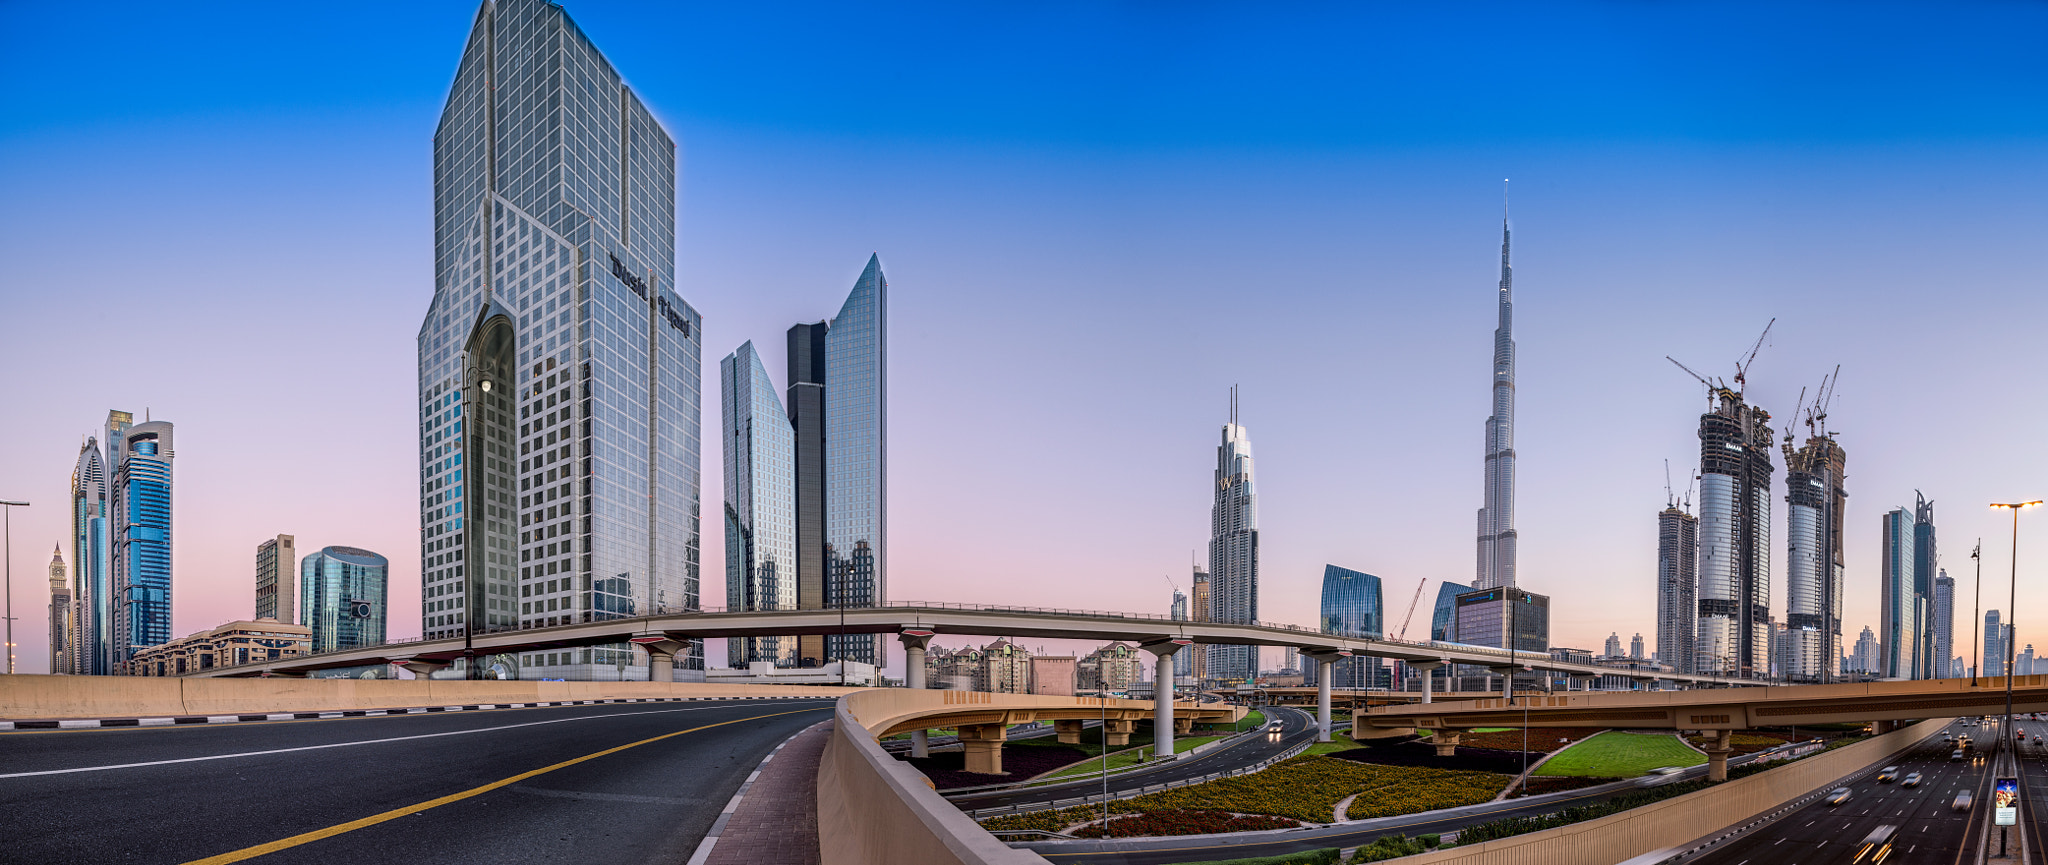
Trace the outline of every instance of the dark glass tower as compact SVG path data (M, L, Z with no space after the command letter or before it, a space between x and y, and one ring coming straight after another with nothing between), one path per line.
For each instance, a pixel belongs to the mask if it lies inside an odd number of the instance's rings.
M825 380L825 339L829 324L823 321L794 325L786 333L788 384L785 406L794 433L795 569L798 609L817 610L825 609ZM828 661L824 635L805 635L799 638L799 664L814 667Z
M114 654L117 672L127 673L126 663L140 649L168 642L172 631L172 502L173 424L151 421L125 428L118 439L111 488L112 585Z

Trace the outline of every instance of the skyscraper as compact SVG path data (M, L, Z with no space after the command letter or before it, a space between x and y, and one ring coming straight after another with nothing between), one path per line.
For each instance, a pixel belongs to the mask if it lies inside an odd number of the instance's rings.
M432 638L699 608L701 316L677 295L675 277L675 144L617 71L558 5L540 0L489 0L478 11L435 134L435 293L418 333L424 630ZM674 658L679 679L702 675L701 640ZM597 670L555 669L550 674L586 679Z
M1629 657L1634 660L1644 660L1645 643L1642 635L1639 633L1634 634L1630 641L1630 652Z
M54 674L67 674L72 672L70 657L73 638L73 600L60 544L53 548L53 557L49 566L49 673Z
M281 534L258 545L255 560L255 619L271 618L284 623L297 623L295 603L297 591L295 565L297 561L294 536Z
M1984 677L1993 677L2005 675L2006 646L2008 629L2001 625L2000 610L1993 609L1986 612L1984 618L1984 643L1982 665Z
M305 557L301 564L301 610L305 620L303 624L311 629L312 652L324 652L382 644L387 640L389 560L369 550L344 546L328 546Z
M1202 564L1192 564L1192 577L1191 618L1197 622L1211 621L1210 586L1209 573ZM1208 674L1208 654L1205 646L1194 645L1177 653L1189 656L1192 668L1191 674L1197 683L1204 681Z
M1513 517L1515 473L1514 430L1515 384L1515 346L1512 329L1512 283L1510 226L1503 218L1497 326L1494 336L1492 375L1492 413L1485 423L1485 505L1478 511L1477 572L1473 589L1516 586L1516 534Z
M796 551L797 512L795 494L795 435L767 371L749 340L720 362L727 610L785 610L797 608ZM760 660L785 668L798 664L796 637L734 637L728 640L728 665L738 669Z
M1191 676L1193 672L1193 657L1197 652L1189 650L1175 652L1173 659L1174 675L1177 679ZM1175 621L1189 621L1188 595L1176 589L1172 595L1169 613L1171 619Z
M1878 672L1879 657L1881 650L1875 633L1871 627L1865 625L1856 641L1850 661L1849 672L1873 674Z
M814 610L825 609L825 485L825 339L828 323L794 324L786 333L788 384L786 407L794 438L793 491L796 514L794 524L796 558L793 563L799 609ZM821 665L828 660L824 635L804 635L798 638L800 664L807 666Z
M1215 470L1210 551L1210 620L1218 623L1249 624L1258 621L1258 536L1253 458L1247 430L1237 423L1236 394L1233 388L1230 420L1222 429ZM1253 647L1236 645L1207 645L1209 678L1243 681L1257 675L1257 655Z
M1326 563L1320 598L1320 629L1323 633L1344 636L1380 638L1384 633L1385 613L1381 579L1377 576ZM1360 656L1340 659L1331 666L1331 685L1340 688L1367 688L1375 685L1375 673L1379 668L1378 659ZM1311 659L1305 663L1320 677L1321 664Z
M1922 678L1918 667L1920 639L1919 629L1924 613L1922 605L1925 601L1915 590L1915 528L1912 514L1904 506L1883 514L1883 529L1881 563L1879 640L1882 650L1881 675L1888 678L1909 679Z
M887 282L876 254L872 256L824 336L825 599L827 608L877 606L887 602ZM884 662L887 634L834 636L828 639L832 656L880 666Z
M1695 646L1698 609L1698 541L1699 519L1672 502L1658 516L1658 603L1657 656L1677 673L1692 673L1696 665Z
M74 674L111 674L112 618L111 591L111 520L106 463L97 438L88 436L81 446L71 479L71 532L74 609L74 649L70 660Z
M1743 393L1722 386L1711 389L1716 408L1701 416L1699 431L1701 446L1699 573L1699 606L1695 642L1695 673L1761 677L1768 675L1770 571L1769 538L1773 465L1770 458L1773 433L1768 425L1770 413L1746 403Z
M1621 657L1621 641L1617 632L1611 632L1609 637L1605 641L1603 656L1610 658Z
M1936 653L1935 598L1934 582L1939 572L1933 502L1916 490L1914 533L1914 592L1918 600L1917 642L1915 647L1914 678L1923 679L1940 678L1937 659L1946 659L1948 655Z
M1934 678L1949 678L1957 676L1954 666L1953 622L1954 616L1954 580L1948 576L1944 570L1939 570L1934 582L1934 590L1930 628L1933 634L1933 657L1937 666Z
M172 472L174 456L173 424L150 421L128 427L121 433L113 463L110 497L112 551L111 570L115 672L126 673L126 661L139 649L168 642L172 634Z
M1794 450L1789 435L1781 447L1787 461L1788 515L1787 636L1783 675L1795 682L1828 682L1836 676L1841 650L1841 617L1845 561L1841 520L1846 508L1845 451L1825 431L1809 437L1804 447Z

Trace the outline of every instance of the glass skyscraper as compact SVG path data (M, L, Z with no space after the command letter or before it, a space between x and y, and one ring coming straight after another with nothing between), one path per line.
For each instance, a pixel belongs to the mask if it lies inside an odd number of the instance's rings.
M1494 335L1491 394L1492 412L1485 424L1486 444L1484 506L1478 510L1477 569L1474 588L1515 587L1517 533L1514 527L1515 462L1514 429L1516 351L1512 326L1513 305L1510 228L1504 216L1497 302L1497 328Z
M126 672L125 663L141 648L163 644L171 639L173 424L150 421L125 428L116 442L110 498L112 516L111 591L115 671Z
M1680 673L1692 673L1695 663L1694 645L1698 602L1698 518L1682 509L1675 503L1670 503L1658 516L1658 566L1657 575L1658 605L1657 658Z
M1945 650L1937 651L1936 594L1934 582L1939 572L1935 521L1933 503L1916 490L1914 537L1914 592L1918 598L1920 615L1917 631L1919 638L1915 648L1914 677L1922 679L1945 678L1941 670L1948 660Z
M862 607L887 603L887 284L877 255L873 255L824 335L824 521L825 607ZM831 657L881 665L887 635L851 635L829 638Z
M1326 563L1322 584L1319 628L1323 633L1342 636L1379 638L1384 634L1384 605L1380 577ZM1340 659L1331 666L1331 686L1339 688L1366 688L1381 685L1376 674L1381 667L1379 658L1359 656ZM1314 682L1321 672L1321 663L1309 660L1308 667L1314 671L1307 680Z
M764 366L750 340L720 362L727 610L797 610L796 549L795 432ZM797 665L797 637L736 637L728 640L728 665L740 669L757 660L786 667Z
M1773 436L1768 413L1745 401L1744 393L1719 386L1710 395L1716 407L1701 416L1698 434L1701 444L1698 568L1699 582L1695 640L1696 673L1760 678L1769 675L1770 635L1770 541Z
M1233 389L1230 422L1223 426L1216 458L1210 551L1210 621L1229 624L1249 624L1258 621L1258 538L1254 465L1248 431L1237 423L1236 395ZM1256 648L1237 645L1206 645L1208 678L1245 681L1258 674Z
M701 316L677 294L675 279L675 143L562 7L540 0L492 0L479 8L434 137L435 213L435 293L418 333L424 631L431 638L699 608ZM701 642L675 658L678 671L702 671ZM569 666L550 673L584 679L596 670ZM578 650L577 664L590 665L591 650Z
M1788 496L1787 603L1786 636L1780 656L1781 673L1793 681L1821 683L1834 680L1841 653L1841 622L1845 559L1841 520L1846 508L1845 452L1831 436L1810 436L1805 446L1795 451L1788 442L1780 446L1786 458Z
M1879 638L1882 656L1879 673L1888 678L1911 679L1923 678L1918 672L1918 648L1920 644L1920 624L1924 616L1923 599L1916 593L1915 516L1903 506L1883 514Z
M111 581L111 519L106 462L97 437L88 436L81 446L71 479L71 525L74 639L70 672L86 675L104 675L113 673Z
M389 564L385 557L367 550L343 546L328 546L303 558L301 565L299 606L306 626L311 629L312 652L323 652L382 644L386 639Z

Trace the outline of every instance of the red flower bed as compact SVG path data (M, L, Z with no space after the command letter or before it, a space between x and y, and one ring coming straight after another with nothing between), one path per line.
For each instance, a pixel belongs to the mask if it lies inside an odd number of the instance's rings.
M1177 809L1153 812L1111 820L1107 832L1102 824L1091 825L1074 831L1073 836L1085 838L1150 836L1214 834L1295 828L1300 825L1296 820L1267 816L1239 816L1223 811Z

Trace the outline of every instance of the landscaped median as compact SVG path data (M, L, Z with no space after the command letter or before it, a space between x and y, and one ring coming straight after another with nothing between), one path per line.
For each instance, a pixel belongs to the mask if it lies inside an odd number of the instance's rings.
M1637 777L1659 767L1687 767L1707 762L1706 756L1669 733L1639 733L1608 731L1584 740L1553 756L1532 773L1541 776L1569 776L1615 778Z

